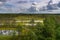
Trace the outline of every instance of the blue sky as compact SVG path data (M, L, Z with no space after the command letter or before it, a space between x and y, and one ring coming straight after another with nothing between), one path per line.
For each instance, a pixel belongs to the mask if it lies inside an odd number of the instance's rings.
M0 4L0 13L18 13L27 12L29 11L25 10L31 7L31 5L32 2L36 2L41 6L39 7L46 5L47 5L47 3L51 0L5 0L7 1L1 4L1 1ZM60 0L57 1L58 0L53 0L54 3L57 3L59 1L60 1ZM26 1L27 1L27 3L23 3ZM20 1L21 1L21 2L20 3ZM22 1L23 1L23 2L22 3Z

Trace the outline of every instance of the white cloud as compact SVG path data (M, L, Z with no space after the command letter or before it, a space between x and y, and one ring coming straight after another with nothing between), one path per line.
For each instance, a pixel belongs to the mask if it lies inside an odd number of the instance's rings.
M0 12L10 12L13 13L11 12L15 13L14 12L16 13L21 12L25 12L26 11L27 13L27 9L31 7L31 2L28 1L32 1L39 3L36 5L39 7L46 6L50 0L6 0L8 1L4 4L9 4L15 6L10 8L10 9L4 6L2 6L3 8L0 7ZM27 3L21 3L23 4L17 3L19 1L27 1L29 2ZM54 4L55 3L58 3L60 0L52 0ZM0 4L1 4L1 3L0 2ZM4 10L5 10L6 11L4 11Z

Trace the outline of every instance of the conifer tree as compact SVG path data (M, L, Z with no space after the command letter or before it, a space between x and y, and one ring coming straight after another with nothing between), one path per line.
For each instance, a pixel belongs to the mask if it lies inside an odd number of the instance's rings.
M56 35L55 29L56 25L54 24L56 24L55 20L55 16L47 15L45 17L44 23L44 27L45 27L43 32L43 36L44 36L46 40L55 40L56 36L55 33Z

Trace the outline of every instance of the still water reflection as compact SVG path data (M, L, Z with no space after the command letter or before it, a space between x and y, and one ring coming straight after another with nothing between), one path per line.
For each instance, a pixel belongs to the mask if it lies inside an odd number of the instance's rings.
M0 35L13 35L14 32L17 36L18 34L18 32L13 30L0 30Z

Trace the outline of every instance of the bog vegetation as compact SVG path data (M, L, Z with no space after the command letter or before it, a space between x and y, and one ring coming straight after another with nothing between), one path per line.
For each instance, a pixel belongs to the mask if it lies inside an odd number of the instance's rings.
M6 21L2 23L4 23L4 25L1 25L0 30L5 30L6 29L10 30L14 30L18 31L18 36L17 34L16 36L14 31L13 35L9 36L8 34L8 36L0 35L0 40L60 40L60 15L24 15L26 16L22 15L17 15L19 16L15 15L13 15L9 14L11 15L6 16L8 15L0 15L0 24L3 20L7 20L5 19L8 18L7 22L8 21L7 23ZM28 20L29 18L30 22L28 23L32 25L22 25L23 23L22 22L20 23L21 22L16 23L16 20ZM35 24L34 20L42 20L43 22L44 23L39 22L38 21L35 26L34 24ZM8 20L11 20L9 18L12 18L11 22L13 19L13 22L11 23L10 24ZM14 21L14 19L15 19L15 20ZM24 22L24 24L25 24L25 23ZM17 25L14 25L15 24Z

